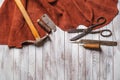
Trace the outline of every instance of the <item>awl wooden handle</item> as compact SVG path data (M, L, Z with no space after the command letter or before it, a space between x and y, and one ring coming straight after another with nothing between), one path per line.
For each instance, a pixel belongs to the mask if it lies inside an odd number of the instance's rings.
M95 44L96 43L97 44L110 46L117 46L117 42L115 41L110 41L98 40L85 39L81 39L80 42L80 43L84 43L88 44L86 43Z
M100 44L84 44L83 46L84 48L93 49L100 49Z
M20 10L23 16L29 27L32 33L36 40L40 39L40 37L36 29L31 20L29 16L22 3L21 0L14 0L16 4Z

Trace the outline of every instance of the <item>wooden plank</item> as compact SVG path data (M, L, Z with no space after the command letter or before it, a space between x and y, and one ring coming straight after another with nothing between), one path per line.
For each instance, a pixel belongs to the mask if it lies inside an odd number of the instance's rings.
M57 71L57 80L64 80L64 71L65 67L64 69L65 65L64 60L65 60L64 49L65 48L64 43L65 34L64 33L61 29L57 28L57 32L55 32L55 41L54 39L55 43L54 41L55 53L53 54L56 54L56 59L57 63L56 61ZM58 36L58 34L59 34L59 35Z
M100 69L100 63L99 65L100 59L98 58L100 58L99 54L101 53L98 52L93 52L93 60L92 65L93 69L92 70L92 74L93 80L100 80L100 71L99 73Z
M5 46L0 46L0 80L5 80L5 76L3 72L4 68L3 70L4 66L4 50Z
M78 75L78 80L86 80L86 56L85 49L81 46L79 46L79 54L78 55L79 59L78 64L79 62L78 66L78 70L79 72L78 73L79 77Z
M36 61L35 57L36 59L36 55L35 46L34 45L30 45L29 48L29 55L28 53L29 59L29 69L28 76L28 80L36 80L36 76L35 78L36 72L36 63L35 65Z
M102 46L102 50L100 58L100 62L101 72L100 70L101 74L101 79L104 80L113 80L113 47L111 46ZM103 38L105 37L100 37L101 40L110 40L111 42L112 38L112 35L111 37ZM109 28L112 32L112 25L110 24L101 29L104 29ZM106 34L107 34L107 33L106 32Z
M78 80L78 73L79 75L78 70L78 62L79 58L78 53L79 55L79 51L78 48L79 50L79 45L77 44L72 44L72 80Z
M86 69L85 72L86 70L85 76L86 74L86 80L92 80L92 75L93 77L92 72L92 57L93 51L88 49L85 49L85 55L86 53L85 57L86 55L86 61L85 59L86 63ZM89 39L93 39L93 36L90 34L89 34L84 38Z
M85 48L83 46L79 46L79 47L78 51L79 49L78 57L78 80L86 80L86 55ZM85 27L82 25L81 25L77 28L87 28Z
M78 74L79 75L78 67L79 55L78 57L79 51L79 44L74 43L70 43L72 44L71 51L72 49L72 59L71 57L72 60L71 65L72 63L71 68L72 66L71 70L72 74L71 72L72 78L70 79L74 80L78 80L79 78ZM70 35L72 36L70 37L75 37L73 36L78 35L78 33L74 33Z
M3 50L4 51L3 54L3 71L2 71L4 78L3 76L3 80L13 80L13 75L14 77L13 72L13 53L14 55L13 49L9 49L8 46L5 46Z
M21 53L21 80L28 80L28 76L29 68L29 47L27 46L25 47L23 47L23 49Z
M46 42L43 46L42 50L43 54L42 59L44 60L42 60L43 74L43 80L51 80L51 62L50 58L51 60L50 53L51 55L50 51L51 47L50 45L50 41L46 41Z
M69 40L71 37L72 39L71 35L69 35L66 31L65 34L65 80L72 80L72 76L73 78L72 73L72 45Z
M42 59L43 61L42 57L43 53L42 50L42 46L38 47L36 47L36 80L42 80L43 78L43 70L42 70L43 68L42 65L43 67L42 63Z
M109 46L109 48L107 45L108 49L106 53L107 53L107 80L113 80L114 78L113 74L114 75L113 71L114 73L113 69L114 65L113 60L114 59L113 46ZM107 29L110 29L113 33L112 24L112 23L110 23L107 27ZM113 41L113 34L112 36L107 38L107 40Z
M79 80L92 80L92 51L84 48L81 46L79 46L79 69L78 67L79 73ZM92 39L92 35L88 34L88 35L80 39ZM78 28L84 28L85 30L86 27L82 25Z
M2 58L3 54L3 46L0 46L0 80L2 79L2 74L3 62Z
M62 31L58 28L57 27L57 31L51 35L51 49L52 47L51 52L51 76L52 78L50 79L55 80L64 80L64 32Z
M101 51L100 56L100 80L107 80L107 51L106 53L107 46L101 46L102 53ZM106 40L106 38L100 36L100 40ZM101 27L101 31L103 29L106 29L106 27L102 28Z
M14 68L14 73L13 71L14 75L14 80L21 80L21 59L22 49L14 49L14 57L13 55L14 59L14 63L13 66L14 64L13 70Z
M99 66L100 58L100 51L92 51L92 80L100 80L100 75L99 70L100 72L100 66L99 68L100 64ZM100 34L98 33L99 34L94 34L93 37L94 40L99 40L100 38ZM96 29L99 30L101 29Z
M58 28L55 34L54 31L51 35L50 33L50 41L51 39L50 48L51 48L50 51L50 72L51 70L50 74L51 72L50 78L51 76L50 80L57 80L58 78L57 65L57 56L58 52L55 52L55 49L60 48L55 46L56 45L57 37L60 35L56 36L54 35L58 32ZM59 46L60 46L60 45L59 44Z
M119 62L120 56L120 35L119 37L120 31L120 21L119 23L120 19L120 14L118 15L117 16L113 21L112 27L115 29L113 29L114 33L113 34L115 42L116 41L118 41L118 46L114 47L114 52L113 50L114 56L114 73L113 71L114 75L114 80L120 80L120 76L119 73L120 75L120 70L119 65L120 67L120 60Z

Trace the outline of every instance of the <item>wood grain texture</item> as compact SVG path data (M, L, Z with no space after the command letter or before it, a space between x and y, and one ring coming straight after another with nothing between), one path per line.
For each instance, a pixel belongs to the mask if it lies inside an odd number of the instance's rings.
M54 33L50 35L51 42L50 45L50 62L51 60L50 64L50 68L51 80L57 80L58 76L57 67L57 57L58 51L57 52L54 50L57 50L60 48L55 45L57 45L56 41L58 41L57 38L60 38L56 36L55 38L55 34L57 33ZM55 40L55 41L54 42L54 40ZM60 46L60 45L59 44L59 46Z
M42 55L43 57L42 51L42 47L36 47L36 80L43 80L43 66L42 62L43 60Z
M107 54L108 47L106 46L101 46L102 52L101 50L100 57L100 79L103 80L107 80L107 56L108 52ZM101 36L100 35L100 40L106 40L106 38L105 38ZM103 29L106 29L106 27L102 28L101 27L101 31Z
M100 63L100 52L98 51L92 51L92 80L100 80L100 68L99 65L100 67L99 61ZM100 40L100 35L99 34L95 34L93 37L94 40ZM100 30L99 28L98 30ZM100 46L101 48L101 45Z
M5 46L0 46L0 80L5 80L5 76L3 72L4 72L4 50Z
M36 53L35 48L32 44L30 47L29 45L29 53L28 54L29 58L29 62L28 65L29 63L28 67L29 66L28 79L29 80L36 80L36 76L35 78L36 72Z
M69 40L71 37L66 31L65 33L65 61L64 59L65 63L65 80L72 80L72 76L73 78L72 73L72 45L69 41Z
M74 44L69 41L69 39L78 34L67 34L69 33L63 31L59 28L58 27L56 32L50 35L50 39L46 40L46 43L41 46L37 47L33 45L27 46L25 46L21 49L11 48L13 49L8 48L7 45L0 45L0 80L120 80L120 54L120 35L119 37L120 31L120 13L118 13L118 15L114 18L112 22L101 29L109 29L111 30L113 34L112 36L107 38L100 36L100 34L88 35L83 39L87 39L102 40L107 40L112 41L110 40L117 41L118 45L113 47L111 46L101 46L101 52L97 51L89 50L84 48L78 44ZM118 9L120 12L120 0L118 0ZM85 27L81 25L77 28L80 28ZM4 2L2 1L4 0L0 0L0 3Z
M52 46L54 46L54 53L52 52L50 52L56 56L55 58L56 60L56 65L55 63L56 68L57 80L64 80L65 75L64 72L65 67L64 64L65 66L64 59L65 61L64 49L65 45L64 47L64 37L65 37L64 33L61 29L57 28L57 33L56 31L52 39L53 41L52 42ZM52 66L52 69L54 69L54 66ZM54 62L54 57L53 60ZM59 33L59 37L58 35ZM55 40L55 41L54 42L54 40ZM51 57L52 59L52 56Z
M50 41L48 41L43 45L42 52L43 52L42 55L43 55L42 58L42 63L43 67L42 65L43 69L43 80L51 80L51 56L50 58L51 54L50 52L51 46L50 45Z
M86 79L87 80L92 80L92 55L93 51L91 50L86 49L84 54L86 54L86 58L85 56L86 60L86 67L85 65L86 69L85 71ZM93 39L93 35L89 34L86 36L85 35L85 39Z
M114 78L114 71L113 70L114 66L114 62L113 64L114 60L113 62L114 58L114 54L113 49L115 49L111 46L112 47L108 47L108 51L107 54L108 52L107 56L108 54L107 65L107 77L108 75L107 80L113 80ZM110 29L113 33L112 23L112 21L107 27L107 29ZM109 40L113 41L113 34L111 37L107 38L107 40Z
M21 56L22 50L20 49L12 49L14 50L13 57L13 61L14 59L13 64L13 68L14 80L21 80L21 75L20 77L21 73Z
M114 32L113 36L114 35L113 39L117 41L119 41L118 46L116 47L114 47L114 80L119 80L120 78L119 76L120 72L120 67L119 69L120 65L120 36L118 36L120 33L120 28L119 30L120 26L120 22L119 24L120 18L120 14L114 19L113 24L113 28ZM114 29L114 27L115 27L115 28Z
M73 42L71 49L72 50L72 65L71 66L72 66L72 80L78 80L79 77L79 71L78 71L78 67L80 66L78 65L79 56L78 56L79 55L79 44L74 44ZM75 36L75 34L72 34L71 36L74 37ZM76 34L77 35L77 34Z
M3 58L3 74L4 78L3 76L4 79L2 80L13 80L14 76L13 71L14 68L13 63L13 57L14 53L13 49L9 49L6 45L6 47L4 47Z
M86 58L85 49L81 46L79 46L79 50L78 59L78 80L86 80L86 66L85 68L86 64Z
M86 80L86 51L85 53L86 49L81 46L78 46L78 52L79 50L78 57L78 80ZM82 25L81 25L77 28L86 28Z
M21 54L20 52L21 56L21 66L20 67L21 73L20 78L21 76L21 80L28 80L28 76L29 66L29 55L28 57L29 51L29 47L24 47L22 50Z

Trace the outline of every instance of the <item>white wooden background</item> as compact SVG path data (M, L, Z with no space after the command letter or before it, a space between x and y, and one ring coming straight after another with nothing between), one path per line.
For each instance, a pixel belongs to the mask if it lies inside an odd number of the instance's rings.
M53 33L51 36L51 41L47 41L42 47L36 47L32 45L24 47L22 48L24 49L9 49L7 46L3 45L0 46L0 80L120 80L120 44L119 45L114 47L102 46L102 52L93 51L85 49L77 44L73 44L69 42L69 39L73 36L75 36L75 34L69 34L59 29L57 29L57 32ZM99 35L100 34L90 35L86 36L85 38L89 39L104 40L111 40L118 41L120 42L120 13L119 13L110 24L102 29L107 28L113 31L113 36L108 38L104 38ZM119 1L118 8L120 12L120 0ZM0 0L0 1L2 5L3 0Z

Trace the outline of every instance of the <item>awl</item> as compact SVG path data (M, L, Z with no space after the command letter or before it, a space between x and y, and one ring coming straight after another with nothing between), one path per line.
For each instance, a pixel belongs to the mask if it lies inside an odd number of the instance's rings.
M76 43L80 43L89 44L87 43L92 44L92 43L95 44L96 43L97 44L109 46L117 46L117 42L115 41L110 41L98 40L85 39L82 39L78 41L72 41L70 42Z

